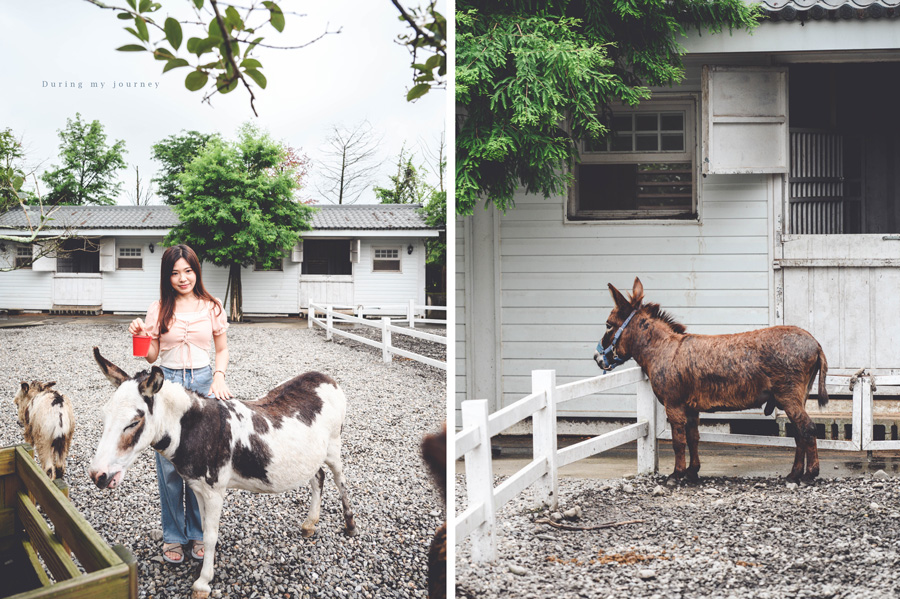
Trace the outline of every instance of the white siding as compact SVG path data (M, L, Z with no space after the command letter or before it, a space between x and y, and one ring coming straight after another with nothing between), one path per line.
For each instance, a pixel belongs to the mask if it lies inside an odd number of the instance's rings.
M465 223L467 219L457 218L455 230L455 289L455 340L455 423L457 427L461 427L461 402L466 399L467 387L466 335L467 327L465 316L466 312L465 245Z
M298 284L300 273L300 263L291 262L289 257L283 260L283 271L254 271L253 266L242 270L243 311L247 313L259 313L295 314L299 313L299 305Z
M20 269L7 272L0 273L0 309L13 310L49 310L51 306L53 273L38 271L30 269ZM6 252L0 254L0 267L11 267L14 263L17 244L6 242Z
M530 393L530 371L537 369L556 369L559 384L601 374L591 357L613 304L606 285L610 282L623 291L630 291L635 275L642 279L647 301L659 303L694 333L728 333L768 326L770 322L770 246L771 193L767 175L710 176L701 181L700 222L638 223L633 222L563 224L564 198L546 198L521 194L516 197L516 207L500 218L499 239L500 262L502 399L492 410L505 406ZM565 416L609 415L633 413L633 394L621 393L571 402L561 414ZM488 268L477 260L472 262L476 268ZM464 249L481 255L479 247ZM459 292L456 301L463 301L464 293ZM458 332L465 333L464 321ZM464 312L457 313L462 323Z
M359 263L353 265L354 291L355 303L366 306L371 305L406 305L412 298L419 305L425 305L425 246L422 238L401 238L386 237L382 238L362 238ZM400 248L401 272L373 272L374 247L383 248ZM408 245L413 245L413 253L408 255L407 250Z
M159 298L161 258L165 248L161 246L162 238L130 238L118 237L116 241L116 248L141 246L142 250L143 269L139 270L115 270L102 273L103 281L103 310L110 312L128 312L145 313L151 303ZM154 244L154 253L149 252L149 243Z

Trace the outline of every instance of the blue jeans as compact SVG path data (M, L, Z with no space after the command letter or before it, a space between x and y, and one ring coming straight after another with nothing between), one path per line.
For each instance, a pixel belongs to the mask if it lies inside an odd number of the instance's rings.
M176 543L184 545L191 541L203 541L203 531L198 502L194 494L176 471L171 462L155 451L158 483L161 504L163 539L164 543ZM166 380L177 383L202 395L208 395L212 382L212 369L207 366L199 369L173 369L162 367Z

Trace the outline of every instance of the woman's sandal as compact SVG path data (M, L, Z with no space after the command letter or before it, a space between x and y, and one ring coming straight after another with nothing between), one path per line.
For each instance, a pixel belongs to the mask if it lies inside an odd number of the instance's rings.
M184 554L182 545L178 543L163 543L163 558L166 562L174 564L181 564L184 560ZM177 559L169 557L169 553L178 555Z
M197 560L203 560L205 555L205 549L203 541L192 541L191 556Z

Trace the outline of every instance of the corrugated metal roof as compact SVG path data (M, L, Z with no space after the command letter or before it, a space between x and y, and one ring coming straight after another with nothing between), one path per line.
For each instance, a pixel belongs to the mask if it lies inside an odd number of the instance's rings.
M760 5L770 19L790 21L797 20L803 21L812 20L870 19L893 18L900 17L900 0L763 0Z
M64 206L55 211L49 228L86 229L164 229L173 227L179 223L179 219L170 206ZM334 205L316 206L317 210L313 217L313 229L393 230L430 229L418 211L421 205L393 205L369 204L344 206ZM0 227L18 229L28 228L29 221L22 209L18 207L0 216ZM39 213L37 207L29 207L29 215L31 224L38 222Z

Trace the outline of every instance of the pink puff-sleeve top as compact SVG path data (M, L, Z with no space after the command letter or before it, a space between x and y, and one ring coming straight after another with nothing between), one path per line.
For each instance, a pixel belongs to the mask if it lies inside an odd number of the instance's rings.
M168 330L164 335L159 334L160 329L159 318L161 303L158 299L150 305L145 321L145 330L150 337L159 340L160 357L162 366L175 369L192 368L201 368L210 365L210 349L213 337L224 334L229 326L225 312L219 299L215 299L215 303L206 301L199 312L183 313L175 313Z

